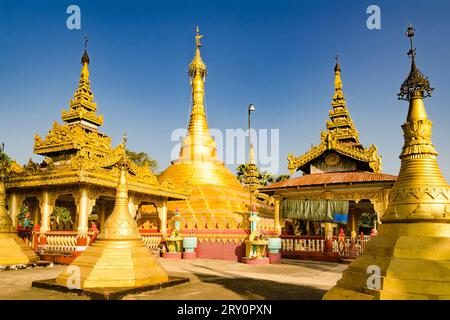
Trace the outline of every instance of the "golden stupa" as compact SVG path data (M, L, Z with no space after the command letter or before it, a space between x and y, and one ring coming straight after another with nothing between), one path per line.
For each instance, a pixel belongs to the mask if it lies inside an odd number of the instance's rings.
M0 162L0 267L15 265L24 265L36 263L38 258L34 251L21 239L17 235L15 231L10 217L6 209L6 190L4 181L6 174L6 161L3 156L3 146L0 153L1 157Z
M130 163L124 152L118 162L104 164L110 166L116 165L120 168L119 182L117 187L115 203L113 211L105 223L103 230L96 241L74 260L67 270L59 275L56 280L57 285L69 286L73 279L75 267L79 268L80 281L77 289L98 288L123 288L138 287L167 282L168 277L165 271L144 244L138 231L136 222L130 214L128 203L128 192L127 179Z
M450 188L441 173L437 163L437 153L431 140L432 130L432 122L428 119L423 100L433 93L428 80L418 69L415 61L416 51L413 46L414 29L410 25L407 34L411 42L411 49L408 53L412 60L410 73L400 89L399 98L410 102L406 123L402 126L405 140L401 156L401 169L397 180L391 192L389 206L380 226L378 236L368 243L364 255L352 262L334 288L324 295L325 299L450 299Z
M188 69L192 90L192 106L187 135L183 139L179 156L160 176L161 183L167 181L179 185L191 185L190 199L186 201L174 201L169 204L169 210L174 211L177 207L183 219L182 226L187 229L214 229L223 230L248 228L248 221L244 218L248 216L249 206L249 194L233 174L216 155L216 144L209 131L204 103L205 95L205 83L207 72L207 68L201 57L200 50L201 45L200 40L202 38L197 27L195 55ZM273 218L269 208L255 201L258 211Z

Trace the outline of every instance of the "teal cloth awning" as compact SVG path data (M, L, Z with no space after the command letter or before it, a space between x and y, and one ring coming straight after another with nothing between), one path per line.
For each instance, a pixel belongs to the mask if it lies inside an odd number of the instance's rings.
M280 211L281 218L292 219L296 219L306 221L322 222L327 221L332 222L334 219L333 214L348 215L349 207L349 201L333 200L308 200L288 199L284 199L281 204Z

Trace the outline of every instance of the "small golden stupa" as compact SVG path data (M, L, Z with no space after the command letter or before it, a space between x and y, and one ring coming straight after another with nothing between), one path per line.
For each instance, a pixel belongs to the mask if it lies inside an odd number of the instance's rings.
M437 163L437 153L431 140L432 130L432 122L428 119L423 100L432 94L433 89L428 80L416 67L416 51L412 41L415 31L411 25L406 33L411 42L411 49L408 53L412 60L410 73L401 87L399 99L409 101L409 110L406 122L402 127L405 141L401 156L401 169L390 195L389 205L376 237L367 244L364 255L352 262L337 285L324 295L323 299L450 299L450 188L441 173Z
M162 172L159 178L162 183L169 181L176 185L190 184L191 188L190 199L185 201L174 201L169 204L169 210L174 211L177 207L183 219L182 225L185 229L194 230L204 229L215 230L235 230L248 228L249 194L230 170L217 158L215 142L209 131L204 103L205 97L205 84L207 73L207 68L201 57L200 51L202 34L201 36L197 26L195 55L189 66L188 72L192 89L192 104L187 135L183 139L179 156L166 170ZM273 213L266 207L255 201L259 211L267 217L273 218Z
M168 278L166 272L144 244L138 231L136 222L130 214L128 203L128 196L127 175L131 164L124 152L121 158L115 163L108 163L118 167L120 171L119 182L117 187L115 205L113 211L105 223L104 228L97 240L89 247L67 268L67 272L61 273L56 280L56 284L66 286L74 276L71 272L74 266L79 267L80 275L80 289L95 288L124 288L144 286L167 282Z
M17 235L13 227L12 221L6 209L6 190L4 181L6 174L6 162L3 156L0 160L0 235L0 267L15 265L24 265L36 263L38 258L34 251L21 239ZM3 145L0 154L0 156L3 155Z

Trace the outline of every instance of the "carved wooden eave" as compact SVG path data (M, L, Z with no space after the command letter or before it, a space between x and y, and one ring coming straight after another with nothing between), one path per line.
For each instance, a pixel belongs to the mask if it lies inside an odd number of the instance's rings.
M324 154L327 151L334 150L340 154L355 160L366 163L376 173L381 172L382 164L381 158L378 154L376 146L372 145L368 148L360 148L352 146L348 144L339 142L331 132L322 132L322 140L320 144L312 147L308 152L298 157L291 154L288 155L288 168L292 173L299 170Z
M52 173L48 174L44 173L19 175L10 177L7 186L10 191L17 191L21 189L25 189L36 188L43 189L51 187L55 187L75 185L89 185L95 187L102 187L114 190L117 184L118 178L117 172L109 172L105 169L103 172L99 171L77 170L68 171L61 173ZM137 177L129 176L129 191L137 193L143 196L153 196L166 197L170 200L184 200L189 198L189 194L184 189L173 189L165 188L159 184L152 185L139 180Z
M35 136L34 154L44 155L71 150L80 150L83 148L91 150L98 154L105 154L111 151L111 138L105 135L95 131L86 131L78 124L72 125L66 124L60 125L55 121L52 128L43 140L39 135Z

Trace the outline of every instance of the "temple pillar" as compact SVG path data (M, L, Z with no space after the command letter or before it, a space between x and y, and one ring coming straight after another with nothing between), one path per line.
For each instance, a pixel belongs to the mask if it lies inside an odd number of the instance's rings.
M375 225L377 225L381 224L381 219L384 215L387 209L389 202L389 191L382 191L380 197L376 199L370 199L370 200L374 207L374 210L377 215L377 220Z
M136 217L138 209L139 209L139 202L138 204L134 196L130 195L128 205L129 211L134 220L135 216Z
M55 205L56 197L48 191L44 191L40 197L39 198L40 209L41 213L41 217L40 234L42 235L49 231L50 231L50 221Z
M39 206L37 205L33 205L32 210L32 211L33 225L35 225L39 224L40 220L39 218L40 213Z
M17 226L17 216L19 215L21 207L23 200L23 196L21 196L15 193L11 193L9 197L8 205L9 209L9 213L13 224L13 227L16 228Z
M278 195L274 197L274 221L275 231L278 236L282 235L281 234L280 214L280 206L282 199L283 198Z
M167 198L165 198L162 203L162 204L158 209L158 214L160 221L160 233L162 233L164 237L167 235Z
M106 218L106 203L104 202L99 202L99 228L100 232L103 231L104 225Z
M78 221L77 232L78 232L77 239L77 246L87 246L87 241L89 226L89 216L95 204L96 200L92 198L90 198L89 193L87 188L81 188L79 194L75 198L77 210Z

